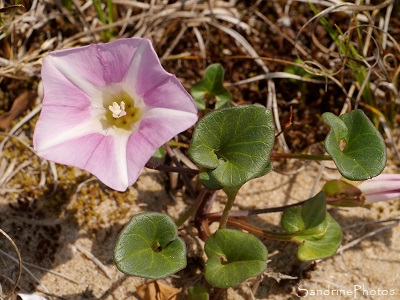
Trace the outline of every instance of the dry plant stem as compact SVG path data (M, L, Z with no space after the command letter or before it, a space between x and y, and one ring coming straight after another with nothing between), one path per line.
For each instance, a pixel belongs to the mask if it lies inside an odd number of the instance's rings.
M277 207L267 208L261 209L247 210L230 212L229 217L237 218L240 217L246 217L251 215L255 215L269 213L282 212L288 208L294 207L302 205L309 200L305 200L296 203ZM203 215L206 219L214 221L214 220L219 218L223 215L222 214L221 212L217 212L213 213L207 213ZM343 199L341 198L328 198L327 196L326 201L327 204L343 201Z
M147 168L165 172L177 172L183 174L197 175L199 172L198 170L182 167L177 167L165 165L155 164L151 162L147 162L145 166Z
M198 231L198 235L201 240L205 241L211 234L210 228L209 228L208 224L208 220L204 218L205 214L209 213L218 193L218 191L214 191L206 190L207 192L202 202L198 208L194 219L194 224Z
M24 264L33 268L40 270L56 275L69 281L78 285L81 284L83 283L81 282L79 282L67 276L55 271L45 268L35 265L30 263L24 262Z
M347 230L351 228L363 226L374 224L381 224L391 222L395 222L400 223L400 217L395 217L397 218L392 218L383 220L375 221L359 222L342 228L343 231Z
M166 151L170 157L177 167L182 168L182 166L175 154L172 150L170 146L168 144L164 144L164 147ZM187 175L188 174L183 173L181 174L184 182L191 196L194 197L196 196L196 193L192 185L191 186L191 182Z
M328 155L315 155L301 154L282 153L273 152L272 151L270 159L292 158L304 160L316 160L321 161L328 160L332 160L332 157Z
M176 222L175 221L177 227L179 227L183 225L199 208L204 201L206 196L207 195L209 191L204 188L198 193L196 200L197 201L193 204L195 205L190 206L188 210L183 213Z
M266 239L282 241L290 241L292 237L292 235L291 234L281 233L276 233L267 231L243 221L239 220L235 218L228 218L226 224L228 224L242 229L245 230L250 233ZM209 224L213 222L218 220L218 218L211 218Z
M359 243L363 240L372 236L373 236L382 231L393 228L394 227L399 225L399 221L397 220L393 223L377 229L362 236L361 237L350 242L345 245L341 246L337 251L339 253L352 247Z
M42 284L41 280L34 275L31 271L22 264L21 264L23 269L41 286L46 293L49 293L48 289ZM0 249L0 254L1 254L7 257L13 261L16 262L18 262L18 259L17 259Z
M270 213L281 212L288 208L292 207L299 206L305 203L307 200L296 203L277 207L276 207L261 209L247 210L230 212L228 217L245 217L251 215L255 215L259 214ZM213 213L208 213L204 215L204 217L210 220L215 220L215 218L219 218L223 215L222 214L221 212L217 212Z
M80 252L82 253L96 265L101 269L108 279L113 280L113 278L110 272L106 266L98 259L91 253L82 247L78 245L73 246Z
M11 237L8 236L4 231L0 229L0 233L4 236L5 236L8 241L10 242L14 249L17 254L18 258L18 262L19 266L18 269L18 273L17 278L10 291L6 296L5 299L8 299L13 293L16 288L21 277L22 271L22 259L19 251L18 248L14 242Z

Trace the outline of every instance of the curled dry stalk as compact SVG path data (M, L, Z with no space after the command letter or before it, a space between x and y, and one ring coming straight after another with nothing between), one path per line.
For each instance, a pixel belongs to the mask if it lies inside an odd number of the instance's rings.
M398 42L389 34L386 27L380 28L373 23L381 9L388 9L385 17L384 24L387 24L390 17L390 8L394 0L388 0L378 5L358 5L353 3L345 2L331 6L319 12L305 23L299 31L294 41L298 44L301 35L310 24L313 24L314 28L330 14L339 12L349 14L350 20L347 32L342 33L339 28L332 28L339 41L332 41L336 44L336 51L331 47L324 46L315 35L315 30L311 30L311 37L316 47L328 58L337 58L342 65L335 71L314 62L310 62L308 56L305 57L303 68L309 73L318 76L325 76L337 84L346 94L342 76L345 66L347 65L356 72L360 71L358 66L361 66L366 74L365 78L359 78L355 75L355 82L359 91L356 103L358 103L362 94L369 90L378 95L382 95L386 94L379 88L385 81L390 88L398 80L399 68L394 54L390 55L390 59L397 65L394 69L388 67L387 61L389 56L382 51L386 48L389 41L392 48L400 53ZM360 53L354 53L355 48L352 39L352 34L355 33L359 39L363 37L360 35L361 31L366 31L365 37L359 41L360 45ZM367 57L368 52L371 51L373 44L378 51L373 53L371 57ZM377 37L379 31L385 40L374 38L374 32ZM298 58L299 54L297 48L295 47ZM372 64L370 62L371 58L375 59ZM395 100L399 95L395 92ZM376 79L374 83L373 74ZM347 106L347 110L352 109Z
M5 299L8 299L14 292L20 280L22 272L22 259L19 250L17 246L10 236L1 229L0 228L0 233L10 242L14 249L17 254L18 258L18 274L14 284L13 285L10 291L6 294Z
M341 88L347 98L340 113L344 113L360 106L366 108L372 113L371 117L376 126L381 125L398 160L400 152L393 140L392 134L388 124L392 124L395 113L394 106L400 103L400 94L397 87L400 71L400 49L398 41L389 33L389 21L392 16L392 10L395 0L387 0L377 5L359 5L347 2L336 4L332 3L330 7L318 12L311 2L311 7L316 14L306 22L299 31L295 39L296 44L300 42L300 37L307 27L312 24L311 37L314 44L330 63L329 68L309 59L310 55L305 55L295 47L297 57L303 56L303 68L307 72L317 76L323 76ZM346 31L342 32L338 26L334 27L328 24L328 16L334 13L349 14L349 23ZM315 34L316 24L322 24L329 34L332 41L331 45L323 45ZM353 73L353 77L347 80L344 76L349 68ZM348 81L352 81L350 89L345 86Z

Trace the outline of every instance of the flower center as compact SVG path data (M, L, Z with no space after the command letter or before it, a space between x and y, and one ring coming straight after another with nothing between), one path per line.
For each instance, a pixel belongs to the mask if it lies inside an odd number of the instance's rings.
M111 97L106 97L108 98L104 106L106 109L106 115L105 113L106 121L104 125L108 127L114 127L130 131L134 130L135 122L137 126L137 122L141 120L142 116L141 108L135 107L135 103L133 98L128 95L125 91L121 91L120 93L112 95Z

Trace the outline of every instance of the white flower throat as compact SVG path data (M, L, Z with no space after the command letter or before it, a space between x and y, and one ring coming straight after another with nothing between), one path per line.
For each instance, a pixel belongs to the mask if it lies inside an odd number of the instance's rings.
M119 106L117 102L113 102L113 104L108 107L109 109L112 113L113 118L117 119L118 118L125 116L127 114L125 110L125 102L123 101L122 100L120 105Z

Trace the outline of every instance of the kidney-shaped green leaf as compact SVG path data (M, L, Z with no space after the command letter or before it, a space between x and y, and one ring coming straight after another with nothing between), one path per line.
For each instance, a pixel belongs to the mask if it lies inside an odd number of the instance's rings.
M340 173L346 178L352 180L364 180L369 179L380 174L386 165L386 147L382 136L362 110L355 110L338 117L331 113L327 112L322 115L322 120L332 128L327 136L325 142L325 147L327 151L332 157ZM339 143L344 143L343 148Z
M208 176L200 176L204 179L208 179L201 182L207 187L207 182L211 182L210 187L212 189L219 185L223 187L239 187L249 180L259 176L269 170L270 155L274 141L274 125L271 111L260 105L245 105L211 112L199 121L195 129L192 142L189 151L191 158L199 165L206 168L205 172L209 172Z
M264 271L267 263L268 253L265 245L253 235L236 230L228 229L220 229L208 238L205 244L205 249L208 259L205 266L205 278L212 286L220 288L225 288L238 285L249 278L257 275Z
M182 269L186 266L186 248L184 243L177 235L177 229L175 224L169 216L159 213L152 212L135 215L124 228L121 232L116 243L114 250L114 258L117 268L122 272L126 274L155 279L162 278L172 274Z
M324 258L334 255L341 242L342 232L337 222L326 212L326 199L324 191L309 199L304 205L288 208L284 211L281 222L283 228L291 237L291 241L301 244L298 250L297 255L299 259L304 261Z

